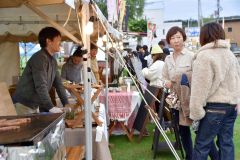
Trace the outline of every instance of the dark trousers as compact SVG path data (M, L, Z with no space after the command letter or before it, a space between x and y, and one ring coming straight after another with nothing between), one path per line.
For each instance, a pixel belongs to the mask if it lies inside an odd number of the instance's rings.
M217 136L217 142L219 149L219 159L223 160L234 160L234 145L232 140L233 138L233 133L234 123L236 119L237 115L237 111L235 109L235 105L216 103L208 103L206 107L205 106L206 113L205 117L201 120L196 138L195 143L193 154L193 160L207 160L208 154L209 154L212 147L212 143L215 137Z
M185 159L188 160L192 160L193 145L192 141L190 128L189 126L185 126L179 125L179 132L182 144L184 150L186 155Z
M189 126L185 126L179 125L179 132L182 145L186 155L185 158L187 160L192 160L193 146L191 135L190 127ZM173 113L175 121L175 122L179 124L179 112L180 111L173 109Z

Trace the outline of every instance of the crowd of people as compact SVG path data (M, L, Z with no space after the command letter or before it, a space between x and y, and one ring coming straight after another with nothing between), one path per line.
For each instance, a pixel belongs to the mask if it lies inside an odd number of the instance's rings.
M176 94L177 100L173 108L174 117L177 122L182 145L185 152L185 159L190 160L207 160L209 156L212 160L225 159L234 160L233 130L235 122L240 105L240 66L237 59L231 51L229 42L225 38L225 34L222 26L214 22L205 25L201 28L200 37L200 43L201 47L195 54L184 47L184 43L187 39L185 31L181 28L177 26L170 28L166 36L166 41L173 49L173 53L170 54L169 50L165 46L165 42L161 41L156 45L151 46L149 54L146 45L142 46L138 45L133 55L138 58L141 63L141 68L134 72L140 72L145 79L148 85L162 88L166 88L170 91L169 94ZM195 142L193 146L191 131L192 124L196 135ZM217 140L215 141L216 136Z
M179 27L173 27L167 32L166 41L173 49L173 53L170 54L169 49L165 46L165 42L161 41L151 47L149 52L146 45L136 47L136 52L131 52L131 56L133 65L137 66L138 70L136 74L143 76L142 83L152 86L169 89L169 94L173 93L177 94L178 102L173 110L177 122L178 122L181 141L187 160L207 160L208 155L214 160L222 159L233 160L234 156L233 130L240 102L240 66L235 56L230 50L229 42L225 40L225 32L219 24L214 22L206 24L201 28L200 37L201 47L195 54L184 47L184 43L187 37L183 29ZM57 70L57 62L53 56L60 50L61 36L60 32L52 27L46 27L41 30L38 38L41 48L41 50L34 54L29 60L17 86L13 99L18 115L22 114L44 112L50 112L57 113L62 111L52 103L49 93L51 87L55 87L64 107L68 105L68 101L65 90L62 83L62 79L78 83L82 82L82 76L80 71L82 68L82 58L85 53L79 46L73 54L62 67L61 76ZM96 45L91 45L91 50L89 56L91 59L91 67L97 84L100 81L96 57L97 49ZM193 145L190 127L193 124L197 124L195 129L196 137L194 145ZM217 141L215 143L215 137L217 137Z

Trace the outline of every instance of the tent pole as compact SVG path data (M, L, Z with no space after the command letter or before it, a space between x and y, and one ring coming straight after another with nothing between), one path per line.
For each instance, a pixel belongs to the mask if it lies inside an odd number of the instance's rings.
M86 151L86 160L90 160L94 159L92 157L92 140L93 142L92 135L92 116L91 93L91 70L90 59L87 53L84 56L84 90L84 97L85 101L84 105L85 115L85 133L86 141L85 139ZM90 36L86 34L85 27L87 24L89 20L89 4L83 4L81 12L82 17L82 21L81 26L82 24L82 38L84 46L84 47L88 49L88 54L90 51Z
M107 37L107 42L105 48L105 62L106 60L105 65L105 72L106 70L105 75L106 73L105 78L105 87L106 101L106 112L108 116L108 49L107 44L109 43L109 39Z

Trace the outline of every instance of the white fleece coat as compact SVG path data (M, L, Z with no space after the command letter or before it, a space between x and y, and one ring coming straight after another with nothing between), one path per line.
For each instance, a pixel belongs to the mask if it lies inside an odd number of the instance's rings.
M206 44L200 48L196 56L193 66L192 84L190 102L190 118L194 120L199 120L203 118L205 114L204 106L208 103L219 103L238 104L240 99L240 67L236 57L234 55L230 50L230 45L227 41L223 40L218 40L215 45L214 42Z
M144 68L142 71L144 77L150 81L150 86L155 86L160 88L163 87L162 73L163 65L164 67L164 62L160 60L155 61L149 68Z

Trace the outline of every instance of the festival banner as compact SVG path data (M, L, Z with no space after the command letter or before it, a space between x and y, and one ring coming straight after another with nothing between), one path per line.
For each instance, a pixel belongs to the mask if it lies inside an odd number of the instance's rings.
M107 6L108 16L108 20L109 22L113 22L113 23L118 20L117 9L117 1L115 0L107 0Z
M156 31L156 24L153 23L149 21L147 23L147 36L150 41L152 41L154 37L154 35Z

